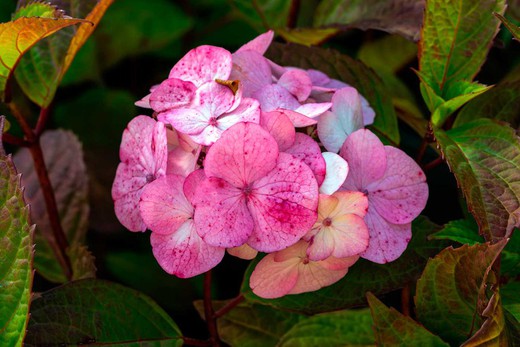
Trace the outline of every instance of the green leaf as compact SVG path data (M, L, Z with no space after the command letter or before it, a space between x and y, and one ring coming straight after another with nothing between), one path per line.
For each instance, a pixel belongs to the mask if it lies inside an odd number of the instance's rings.
M29 53L21 59L19 67L15 73L16 78L24 93L34 102L42 107L47 107L52 101L59 85L64 75L70 66L76 54L97 26L107 9L114 0L82 0L72 0L65 3L57 0L50 1L67 7L61 8L67 15L78 18L85 18L86 22L77 27L63 31L40 42L31 49Z
M276 30L276 33L283 37L287 42L291 42L307 46L320 45L328 39L338 33L340 29L332 28L306 28L284 29L281 28Z
M520 144L519 139L511 128L504 124L500 124L487 119L480 119L446 132L439 130L434 131L438 143L467 200L469 209L479 224L480 232L487 240L497 240L509 236L513 228L520 225Z
M44 132L40 140L50 180L53 186L61 222L71 248L67 251L71 257L79 262L78 264L72 263L73 269L82 270L73 274L74 279L79 279L95 270L93 258L89 257L80 246L84 243L88 225L89 210L88 199L88 178L81 144L72 132L61 130L53 130ZM25 198L31 205L31 219L37 226L37 231L35 235L36 248L35 259L35 268L39 273L50 281L63 283L67 280L49 244L43 234L52 232L43 195L40 189L40 185L29 150L25 148L18 151L14 157L14 161L23 175L22 179L25 186ZM89 258L92 264L85 269L85 263ZM81 253L76 254L74 249Z
M484 292L489 279L488 275L495 260L508 240L502 240L493 245L483 244L471 246L465 245L456 249L450 247L442 251L434 258L429 260L423 273L417 284L415 300L417 316L419 320L427 329L440 336L444 341L458 345L466 340L470 334L481 326L483 321L480 315L488 303Z
M417 57L417 45L407 40L400 36L394 35L389 35L376 40L364 42L357 54L358 59L379 73L382 71L387 71L395 74L409 63ZM392 54L388 54L388 52L392 52Z
M30 17L53 18L58 18L63 17L63 13L60 13L58 8L49 3L37 2L29 2L28 4L19 8L13 16L12 21L22 17Z
M97 40L97 46L103 57L100 63L104 69L112 66L124 58L163 49L180 39L193 26L193 21L178 5L167 0L155 0L151 3L143 0L126 0L124 1L116 1L107 12L105 18L95 35ZM167 20L158 20L158 14Z
M2 136L5 117L0 117L0 250L0 346L22 346L25 331L29 315L29 306L31 298L31 290L33 277L32 264L33 251L32 246L32 238L33 228L28 224L29 208L24 201L20 178L10 156L6 155L2 143Z
M478 226L474 219L461 219L459 220L454 220L447 223L441 230L434 234L430 236L430 239L445 240L451 240L463 244L475 245L475 244L484 242L484 240L478 233Z
M278 299L268 300L254 295L249 287L249 278L256 265L257 261L253 261L246 272L242 287L242 291L248 300L270 305L278 308L312 314L342 309L365 304L366 300L365 295L368 290L379 295L401 288L407 283L416 280L422 271L428 258L436 254L445 247L446 243L437 241L427 241L428 236L438 230L437 226L424 217L420 217L412 223L412 239L407 249L400 258L393 262L386 264L377 264L361 259L352 267L344 278L337 283L314 292L286 296Z
M453 127L457 127L476 119L481 118L491 118L508 122L515 129L520 129L520 80L511 81L507 80L499 83L493 88L478 96L469 102L460 110L454 123Z
M516 40L520 40L520 27L519 27L503 16L501 14L497 13L493 13L504 25L513 35Z
M233 0L232 2L235 8L245 16L253 27L259 32L263 32L268 28L274 29L275 28L286 28L292 1L280 0L258 0L254 1L242 0Z
M486 0L482 1L464 0L455 1L439 0L428 0L426 7L422 35L419 47L419 70L426 84L432 87L436 94L448 100L446 92L453 83L460 81L472 81L484 62L494 37L498 30L499 21L493 17L492 12L504 13L505 7L505 0Z
M358 28L363 30L372 29L377 29L401 35L411 40L417 41L420 36L420 29L422 22L422 17L424 10L424 2L413 0L333 0L331 1L323 1L318 7L314 25L316 26L333 25L338 25Z
M450 346L440 338L433 334L418 323L409 317L405 316L393 308L389 308L375 297L372 293L368 292L367 298L373 318L375 335L378 346L396 346L403 345L426 346Z
M491 86L486 86L478 85L474 84L472 89L468 92L467 90L461 91L461 94L450 99L449 99L437 107L434 111L432 115L431 120L434 126L441 127L447 119L450 116L457 110L469 101L493 87Z
M232 346L254 347L275 346L283 335L296 324L305 320L306 316L300 314L277 310L271 307L245 301L236 306L230 311L218 319L218 331L222 340ZM203 301L199 300L193 303L203 319L204 317ZM229 301L213 301L214 307L217 310L225 305Z
M500 289L500 291L504 308L512 314L516 319L516 320L520 321L520 298L518 294L520 293L520 282L516 281L517 282L512 282L505 285Z
M369 102L376 114L375 121L372 127L389 141L395 144L399 143L400 139L397 124L397 119L389 92L385 89L381 80L372 70L362 63L338 52L333 50L314 47L311 48L298 45L290 45L272 44L267 54L269 58L281 65L295 66L306 69L317 69L325 73L332 78L340 80L356 88Z
M31 308L31 317L25 342L26 346L45 345L62 345L91 343L98 344L111 344L116 343L158 345L169 342L174 346L181 346L183 342L181 333L175 323L171 319L153 300L139 292L111 282L90 279L72 282L44 293L33 301Z
M372 319L369 309L362 309L360 310L346 310L328 313L320 314L310 317L296 324L284 335L281 338L277 345L279 347L290 347L331 346L357 346L362 347L375 346L375 342L374 333L372 329Z
M0 100L3 101L11 97L5 95L7 85L13 71L19 62L21 57L25 53L39 41L63 28L82 22L82 20L76 19L53 18L23 17L7 23L0 23Z

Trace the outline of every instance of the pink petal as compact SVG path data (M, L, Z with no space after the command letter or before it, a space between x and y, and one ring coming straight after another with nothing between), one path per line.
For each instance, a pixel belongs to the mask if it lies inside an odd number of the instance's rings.
M365 188L369 191L370 207L376 209L378 213L390 223L399 224L407 224L417 217L424 208L426 204L428 196L428 187L424 173L416 163L407 155L402 151L394 147L389 146L385 146L385 150L387 155L387 169L383 177L378 181L372 183Z
M361 255L361 257L376 263L384 264L392 261L398 258L405 250L411 238L411 223L396 225L388 222L383 218L373 209L369 209L368 213L365 217L365 222L368 226L370 239L368 247Z
M135 176L131 169L126 163L120 163L117 169L116 176L112 188L112 195L114 202L115 214L121 224L131 231L146 231L146 226L141 217L138 206L142 188L147 184L146 176Z
M265 58L258 52L250 50L240 51L233 54L233 68L229 78L232 80L236 80L240 81L240 89L242 89L243 96L247 97L251 97L259 90L271 84L272 82L270 66Z
M257 251L246 244L243 244L243 245L236 247L226 249L229 254L242 259L246 260L250 260L254 259L257 255L259 251Z
M252 40L240 47L237 51L238 52L249 50L255 51L262 55L266 52L273 39L274 35L274 30L270 30L258 36Z
M171 124L177 131L187 134L192 135L200 134L210 123L210 115L201 112L196 109L192 108L175 108L161 113L158 115L158 119L163 122Z
M284 151L301 160L310 167L317 181L318 185L321 185L324 180L326 172L326 164L321 152L319 145L309 136L302 133L296 133L294 142L292 146Z
M282 75L277 83L285 88L301 102L305 101L310 95L312 86L312 82L307 73L303 70L293 69L286 72Z
M183 191L184 177L176 175L164 176L146 185L142 191L139 206L140 213L143 220L149 229L158 234L169 234L177 229L187 220L192 218L193 214L193 208L184 195Z
M169 78L175 78L191 82L197 87L200 87L203 83L217 79L226 80L228 79L232 66L231 53L223 48L205 45L207 46L200 46L189 51L170 71Z
M293 110L304 115L310 118L314 118L319 116L328 110L329 110L332 105L331 103L327 102L323 103L310 103L304 104L300 106Z
M323 86L330 82L330 78L324 73L320 71L311 69L310 68L307 72L314 86Z
M276 142L260 125L252 123L238 123L224 132L219 140L209 149L204 163L205 167L205 172L208 177L218 177L222 178L236 187L245 187L257 179L264 176L275 167L279 151Z
M209 146L215 143L220 137L223 131L216 126L212 125L208 125L198 134L194 134L190 135L190 138L195 142L201 145L205 146Z
M292 290L298 279L298 265L301 259L297 258L294 258L284 262L277 262L274 260L275 254L272 253L263 258L256 266L250 278L250 286L253 292L260 297L272 299L282 297Z
M243 98L240 104L236 109L229 113L223 115L217 120L217 124L218 128L222 130L226 130L233 125L242 122L250 122L258 124L260 120L260 110L258 101L254 99L250 98Z
M276 84L266 86L254 93L253 97L257 99L260 103L261 111L267 112L279 109L294 110L301 106L300 104L294 96L286 89Z
M164 81L150 94L149 101L151 108L156 112L162 112L172 108L188 105L192 100L195 95L196 88L194 84L188 81L183 81L179 79L169 78Z
M318 136L321 142L326 149L330 152L337 153L345 141L348 135L343 127L340 119L338 115L329 111L327 111L320 116L317 124L317 128Z
M362 109L363 118L363 122L365 126L369 125L373 123L375 118L375 112L370 105L366 99L361 95L360 94L361 99Z
M330 214L333 219L337 215L346 214L354 214L362 218L366 215L368 210L369 202L365 194L361 192L354 191L342 191L334 193L334 196L338 198L338 204L336 208L337 213Z
M302 114L295 111L283 109L278 109L277 111L281 112L287 116L291 122L293 126L297 128L301 127L305 127L316 124L317 120L308 117Z
M187 176L184 182L183 191L188 201L192 204L194 204L195 195L198 188L206 178L205 174L203 169L200 169L193 172Z
M247 205L255 221L255 228L247 243L252 247L263 252L271 252L285 248L297 242L312 226L316 220L317 214L318 192L316 181L312 172L306 164L290 155L285 153L280 153L276 167L264 177L254 182Z
M228 86L220 84L214 81L211 81L204 84L198 88L194 102L198 111L204 114L209 118L215 117L215 119L221 115L229 111L234 104L235 100L235 95L231 89Z
M343 189L352 190L364 191L368 184L382 178L386 169L386 153L385 148L381 141L373 133L366 129L360 129L351 134L346 140L340 151L340 155L349 163L350 171L343 185Z
M325 161L326 165L326 174L324 180L321 185L319 189L320 193L327 194L331 195L339 189L344 182L348 174L349 168L348 164L343 158L338 155L334 153L328 152L323 152L322 155Z
M151 94L148 94L141 99L135 102L134 105L139 106L137 107L148 108L152 108L150 104L150 98Z
M287 294L297 294L315 291L335 283L344 277L348 271L349 266L354 263L359 257L352 257L353 259L349 258L345 258L345 267L338 270L331 270L327 269L319 262L313 262L311 261L307 264L300 264L298 270L298 279L296 285ZM327 262L327 260L323 260L322 262Z
M195 212L194 219L197 232L208 244L218 247L235 247L244 244L252 233L255 224L247 207L244 195L242 191L234 187L222 179L214 177L210 177L201 183L197 190L194 198Z
M150 239L154 255L161 267L167 272L182 278L186 278L196 276L205 272L216 266L222 259L225 253L225 249L211 246L205 243L199 236L196 231L192 220L188 220L175 231L170 234L163 235L153 232Z
M295 130L293 125L290 120L283 112L275 111L269 112L262 112L260 120L260 125L271 134L278 144L280 151L284 151L288 148L294 143L295 137Z
M197 167L197 161L198 157L191 152L187 152L183 149L181 147L177 147L168 153L167 165L167 169L166 171L168 175L176 174L185 177L190 173L194 171Z
M267 59L269 66L270 66L273 77L276 79L280 78L286 71L290 69L290 67L283 67L279 65L268 59Z

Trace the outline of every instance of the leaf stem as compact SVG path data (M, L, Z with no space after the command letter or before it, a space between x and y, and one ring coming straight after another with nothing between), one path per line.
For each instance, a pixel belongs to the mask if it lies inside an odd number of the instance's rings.
M42 107L40 113L35 129L35 133L38 138L41 135L45 128L49 115L49 108Z
M204 274L204 281L203 285L204 295L204 309L208 330L210 334L210 340L211 346L217 347L221 346L220 338L219 337L217 328L217 324L212 304L211 297L211 282L212 278L211 269Z
M287 21L287 27L291 29L296 27L300 5L301 4L300 0L292 0Z
M11 109L12 114L20 125L27 141L31 143L36 142L36 138L37 138L35 134L28 123L16 104L14 103L10 103L8 104L10 111Z
M401 295L401 307L403 315L410 317L410 284L408 283L402 288Z
M226 304L226 305L219 310L214 313L213 318L216 319L222 317L243 301L245 300L243 294L239 294L239 295Z
M427 172L438 166L444 162L445 161L441 158L443 157L438 157L438 158L434 160L423 166L422 167L425 172Z
M18 146L21 147L27 147L31 144L29 142L24 139L22 139L8 133L4 133L3 135L2 133L2 139L3 141L12 145Z
M430 122L423 138L417 154L415 160L418 165L421 165L424 155L429 144L435 141L433 131L432 125Z

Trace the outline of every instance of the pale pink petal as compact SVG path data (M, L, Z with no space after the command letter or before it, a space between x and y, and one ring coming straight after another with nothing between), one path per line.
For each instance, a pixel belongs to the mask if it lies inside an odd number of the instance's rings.
M142 189L148 182L145 175L141 176L135 176L135 174L126 163L120 163L117 169L115 179L112 188L112 197L114 200L115 213L121 224L131 231L146 231L146 226L141 217L138 206Z
M194 204L195 196L197 188L199 187L206 178L205 174L203 169L199 169L194 171L187 176L184 182L183 191L188 201L192 204Z
M288 148L294 143L295 137L295 130L293 125L290 120L283 112L277 111L273 111L269 112L262 112L260 120L260 125L271 134L278 144L280 151L284 151Z
M288 70L291 68L281 66L268 59L267 60L269 65L271 69L271 72L274 78L277 79L282 75Z
M254 93L253 97L257 99L260 103L260 106L263 112L267 112L275 110L280 109L294 110L301 106L298 101L288 90L283 87L276 84L266 86Z
M193 141L201 145L205 146L209 146L215 143L220 137L222 133L222 130L220 129L215 125L207 125L200 133L196 134L191 134L190 137Z
M411 238L411 223L405 224L393 224L388 222L383 218L374 210L369 209L369 211L365 217L365 222L369 230L369 236L370 236L368 248L361 254L361 257L376 263L384 264L392 261L400 257L400 256L405 250Z
M137 107L148 108L152 108L150 104L150 98L151 94L152 93L148 94L141 99L135 102L134 105L139 106Z
M311 80L313 85L318 86L323 86L330 82L331 79L324 73L320 71L311 69L307 70L307 72Z
M234 187L222 179L214 177L210 177L203 181L196 191L194 199L195 211L194 219L197 232L208 244L219 247L234 247L239 246L246 242L252 232L254 227L254 223L246 204L244 195L242 191Z
M366 250L369 242L369 231L362 217L360 217L354 214L345 214L334 218L331 228L331 233L334 240L335 247L331 255L337 258L343 258L357 255Z
M320 116L317 124L317 128L318 136L321 142L326 149L330 152L337 153L340 149L345 141L348 135L343 127L340 119L338 114L328 111Z
M309 136L302 133L296 133L293 145L284 151L303 161L307 165L308 165L314 174L314 175L319 186L324 180L326 172L326 164L321 152L319 145Z
M199 151L200 147L200 145L191 140L191 138L186 134L182 133L178 133L178 138L179 146L183 149L188 152L192 152L194 155Z
M270 30L258 36L252 40L240 47L237 51L238 52L249 50L255 51L262 55L266 52L273 39L274 35L274 30Z
M321 115L328 110L329 110L332 105L332 104L328 102L323 102L325 103L310 103L304 104L300 106L293 110L304 115L310 118L314 118L317 117Z
M334 153L328 152L323 152L322 155L325 161L326 165L326 174L324 180L321 185L319 189L320 193L327 194L331 195L339 189L344 182L348 174L349 168L348 163L340 156Z
M366 214L368 210L369 202L365 194L361 192L353 191L340 191L333 194L338 198L338 204L335 213L331 214L331 217L334 218L338 215L347 214L355 214L360 217L363 218Z
M309 239L309 246L307 250L307 255L310 261L318 261L323 260L329 257L333 254L335 247L335 239L330 227L320 227L315 235ZM307 240L307 238L304 239Z
M282 75L277 83L285 88L301 102L305 101L309 97L311 92L312 84L311 80L307 73L303 70L293 69L286 72Z
M281 250L274 253L274 262L282 262L291 261L298 258L298 262L304 260L306 256L306 250L308 246L308 243L302 240L289 247Z
M210 115L202 113L196 109L190 108L175 108L161 113L158 115L158 119L163 122L171 124L177 131L190 135L199 134L209 125L210 119Z
M298 128L301 127L306 127L312 125L317 124L317 120L308 117L302 114L295 111L283 109L278 109L277 111L284 113L289 119L294 127Z
M208 245L199 236L196 231L192 220L188 220L177 230L170 234L164 235L152 232L150 240L151 242L153 253L159 264L167 273L175 275L181 278L187 278L199 275L209 270L217 265L222 259L225 253L225 249Z
M254 259L257 255L259 251L257 251L246 244L243 244L243 245L236 247L226 249L229 254L242 259L246 260L250 260Z
M197 161L198 157L191 152L187 152L180 147L178 147L168 152L167 167L166 171L168 175L175 174L180 175L186 177L190 173L194 171L197 167Z
M363 122L365 126L369 125L373 123L376 115L375 112L370 105L366 99L361 95L360 94L361 98L362 110L363 118Z
M164 81L150 94L149 101L151 108L156 112L162 112L172 108L181 107L190 104L195 95L196 88L194 84L188 81L184 81L174 78L169 78Z
M246 50L244 51L240 51L233 54L233 68L229 78L232 80L236 80L240 81L240 87L242 90L243 96L247 97L251 97L259 90L272 83L271 70L267 60L258 52L250 50Z
M350 171L342 187L347 190L356 190L363 191L369 183L373 182L382 178L385 172L387 164L386 161L386 153L385 148L381 141L370 131L366 129L360 129L351 134L346 140L340 151L340 155L349 163Z
M280 153L276 167L264 177L254 182L247 204L250 211L255 221L255 228L247 243L252 247L263 252L273 252L287 247L298 241L312 226L316 220L317 216L318 190L315 178L308 166L301 161L286 153Z
M373 208L390 223L399 224L404 224L409 223L418 216L425 206L428 198L428 187L425 175L415 161L399 149L389 146L385 146L387 158L387 169L383 177L378 181L369 184L366 188L369 193L370 206Z
M219 140L209 149L204 163L206 176L210 177L212 176L222 178L236 187L243 188L257 179L264 176L276 166L276 161L279 151L275 140L260 125L247 122L249 123L239 123L233 126L224 132Z
M223 115L217 120L217 127L223 131L226 130L233 125L239 122L250 122L258 124L260 120L260 110L258 101L254 99L250 98L243 98L238 108L231 112Z
M251 275L249 284L253 292L260 297L272 299L282 297L292 290L298 279L298 265L301 259L297 258L294 258L284 262L277 262L274 260L275 254L272 253L263 258L256 266L252 274Z
M213 81L205 83L197 89L197 92L193 103L198 111L204 114L209 118L213 118L215 119L232 108L235 101L235 96L232 90L227 86Z
M346 133L349 134L359 129L363 128L363 120L361 108L361 99L357 89L350 87L346 87L336 91L332 99L332 112L337 114Z
M162 234L170 234L176 230L187 220L193 217L193 207L187 200L183 192L184 177L177 175L164 176L146 185L142 190L139 206L140 213L147 227L155 233Z
M213 81L216 79L227 80L229 76L232 66L232 62L231 53L223 48L204 45L206 46L200 46L189 51L170 71L169 78L176 78L185 81L190 81L198 87L204 83L209 81Z

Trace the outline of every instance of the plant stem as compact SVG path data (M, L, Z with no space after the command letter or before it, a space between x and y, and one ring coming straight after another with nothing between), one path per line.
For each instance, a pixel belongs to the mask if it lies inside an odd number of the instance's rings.
M9 103L8 105L12 113L12 114L16 119L20 125L23 131L25 137L27 141L31 143L36 142L37 137L27 122L25 118L21 112L18 108L16 104L12 103Z
M292 29L296 27L300 5L300 0L292 0L291 3L289 14L287 21L287 27Z
M8 133L4 133L3 135L2 133L2 140L7 143L21 147L27 147L31 144L25 140L12 135Z
M226 304L226 305L219 310L214 313L213 318L216 319L221 317L226 314L239 304L245 299L243 295L239 293L239 295Z
M37 137L39 137L45 128L49 115L49 109L47 108L42 107L40 113L36 126L35 131L34 131Z
M438 166L444 162L445 161L441 158L443 157L438 157L438 158L430 162L422 167L425 172L427 172Z
M408 283L402 288L401 295L401 307L403 315L408 316L410 316L410 284Z
M210 340L211 346L217 347L221 346L219 335L218 336L217 324L214 311L212 306L211 295L211 269L204 274L204 309L208 330L210 334Z
M207 346L211 346L211 341L207 340L201 340L187 337L183 337L184 344L192 346L199 346L203 347Z

